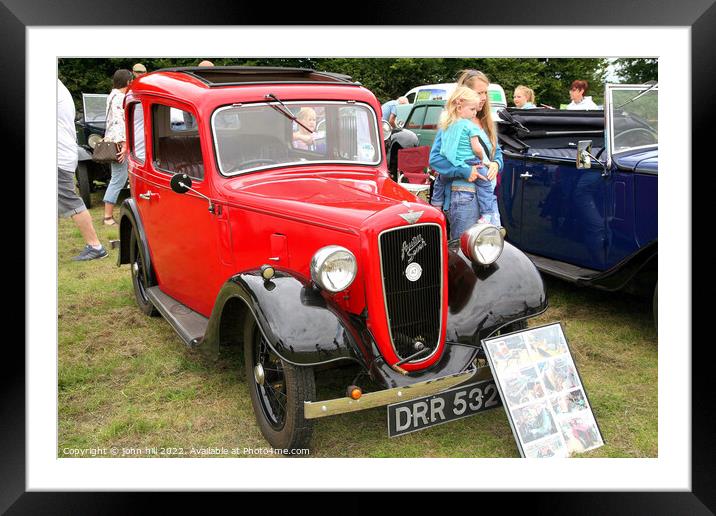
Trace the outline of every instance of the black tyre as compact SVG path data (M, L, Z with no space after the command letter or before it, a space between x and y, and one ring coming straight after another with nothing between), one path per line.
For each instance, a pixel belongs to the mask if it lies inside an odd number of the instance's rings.
M254 319L250 317L245 330L244 339L244 357L247 382L256 419L262 433L271 446L278 449L293 449L308 448L313 433L313 421L305 419L303 407L304 401L315 401L315 380L313 368L307 367L298 367L285 362L272 351L258 327Z
M652 308L653 310L653 317L655 328L659 329L658 328L658 282L654 285L653 302Z
M136 230L132 230L130 241L130 263L135 299L141 311L148 316L157 316L158 312L147 296L146 289L151 285L148 285L145 276L145 262L139 247L139 240Z
M391 177L394 181L397 181L398 175L398 152L402 147L398 144L394 144L390 151L389 163L388 166Z
M91 187L89 177L89 172L87 163L79 162L78 165L76 174L79 193L87 209L91 208Z
M502 335L522 330L527 329L527 320L521 320L516 322L509 324L502 328L497 332L498 335Z

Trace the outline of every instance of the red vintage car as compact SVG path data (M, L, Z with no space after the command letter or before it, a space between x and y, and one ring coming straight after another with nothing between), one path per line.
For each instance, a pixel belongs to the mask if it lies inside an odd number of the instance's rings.
M476 224L457 242L448 242L444 215L390 180L385 157L379 104L372 93L346 76L303 69L228 67L164 69L135 80L125 98L131 196L121 207L119 264L130 264L136 300L143 313L164 315L187 345L217 354L224 346L242 344L253 406L261 431L272 446L284 449L307 447L316 418L388 404L391 434L410 431L499 405L498 394L482 361L481 338L525 326L525 320L546 310L547 301L542 280L529 258L505 242L500 228ZM314 371L348 362L356 364L377 388L356 382L331 400L316 400Z

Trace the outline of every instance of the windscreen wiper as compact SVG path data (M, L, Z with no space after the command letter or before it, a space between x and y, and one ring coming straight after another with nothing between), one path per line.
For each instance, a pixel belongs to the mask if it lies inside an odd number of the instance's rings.
M640 93L634 97L617 107L614 109L617 110L622 108L626 105L638 99L653 89L658 86L658 82L653 82L650 87Z
M315 132L296 118L290 111L281 100L272 93L265 94L265 99L272 99L280 104L281 108L271 103L270 106L283 115L299 125L311 133Z

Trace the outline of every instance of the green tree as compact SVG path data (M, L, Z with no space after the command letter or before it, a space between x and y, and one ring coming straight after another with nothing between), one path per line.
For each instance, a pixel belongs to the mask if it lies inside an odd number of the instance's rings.
M111 78L116 69L125 68L130 69L135 62L142 62L150 72L157 69L190 66L196 66L202 59L208 59L218 66L238 65L249 66L278 66L308 68L324 71L347 74L373 92L381 103L402 95L414 87L424 84L454 82L461 70L469 68L484 71L491 81L501 85L504 89L510 104L514 88L518 85L528 86L535 91L537 102L555 106L569 102L568 88L574 79L588 80L590 87L589 93L599 105L603 100L603 89L607 60L596 58L416 58L408 57L386 58L215 58L208 56L191 58L148 58L138 57L116 58L64 58L59 60L59 75L73 95L79 109L82 93L110 92L111 88Z
M615 61L615 65L621 82L631 84L642 84L651 80L658 81L658 59L654 58L620 58Z

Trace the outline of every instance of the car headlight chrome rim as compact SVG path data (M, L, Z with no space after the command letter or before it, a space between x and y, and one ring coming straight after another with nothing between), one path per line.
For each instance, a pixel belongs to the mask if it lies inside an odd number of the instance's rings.
M500 256L504 247L504 230L493 225L489 224L475 224L466 230L461 236L461 248L464 254L472 261L483 265L489 265L495 262Z
M351 285L355 278L357 273L357 261L352 252L341 246L331 245L322 248L317 251L312 258L310 267L312 280L322 288L331 292L339 292L346 289Z
M383 136L384 140L387 140L390 136L392 132L392 128L389 123L385 120L382 121Z
M90 135L87 141L87 142L90 147L90 148L94 149L99 142L103 139L101 135L95 134L91 134L93 135Z

